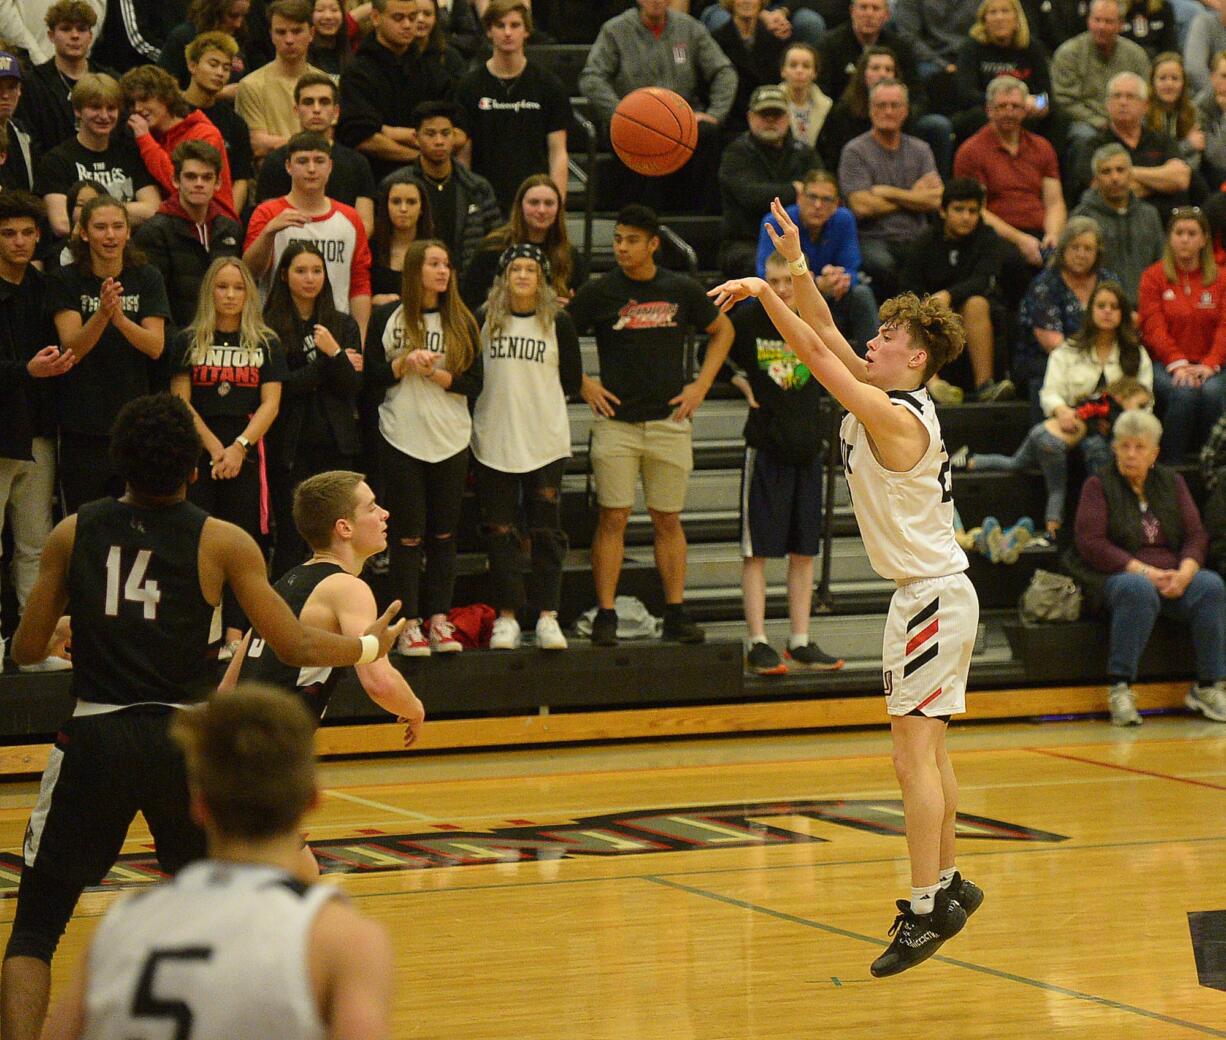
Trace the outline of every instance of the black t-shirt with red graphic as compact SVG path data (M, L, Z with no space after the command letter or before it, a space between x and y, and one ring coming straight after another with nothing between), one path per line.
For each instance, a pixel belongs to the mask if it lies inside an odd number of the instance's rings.
M631 280L619 269L584 284L567 308L580 334L595 329L602 384L620 399L614 417L623 422L642 422L667 418L675 408L668 403L686 385L685 346L687 331L692 328L700 332L712 325L719 313L699 283L686 276L657 267L655 277L644 281Z
M172 347L171 372L189 371L191 375L191 404L214 434L226 444L243 432L248 418L259 407L261 386L265 383L283 382L287 375L287 364L284 350L275 335L259 346L249 348L241 346L239 332L215 332L212 343L201 358L192 357L193 342L189 329L175 335Z

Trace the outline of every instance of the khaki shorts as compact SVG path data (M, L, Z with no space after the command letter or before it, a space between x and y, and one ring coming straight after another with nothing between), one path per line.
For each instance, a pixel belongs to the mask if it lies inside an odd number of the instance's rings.
M684 508L688 479L693 467L691 421L656 420L640 423L630 423L607 419L597 419L593 425L590 456L599 506L610 509L628 509L633 507L637 479L641 471L647 508L657 512L680 513Z

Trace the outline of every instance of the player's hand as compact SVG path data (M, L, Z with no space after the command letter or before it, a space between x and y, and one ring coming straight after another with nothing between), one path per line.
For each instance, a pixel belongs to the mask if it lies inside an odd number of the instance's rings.
M425 714L424 707L414 695L414 705L409 714L399 716L398 721L406 726L404 738L404 747L409 748L417 741L425 720Z
M392 619L400 612L402 605L401 600L394 600L382 614L364 631L363 635L373 635L379 640L379 658L387 655L395 644L397 638L407 623L407 618L392 624Z
M314 343L327 357L334 357L341 352L341 347L327 327L321 324L315 324L313 329Z
M51 378L64 374L72 368L76 361L76 357L71 350L61 350L58 346L52 345L39 350L27 363L27 371L33 378Z
M705 399L706 391L695 381L685 385L680 393L668 401L669 405L677 405L670 417L672 421L679 422L689 419Z
M723 312L727 312L736 304L749 297L758 298L767 287L767 283L761 278L744 278L728 280L708 291L707 295L712 298L716 306Z
M768 234L777 251L789 262L799 260L803 255L798 227L788 214L780 199L776 197L771 204L771 214L778 226L779 230L768 220L765 224Z
M611 418L615 415L615 406L620 405L620 399L593 377L583 374L580 391L582 398L589 406L595 415Z

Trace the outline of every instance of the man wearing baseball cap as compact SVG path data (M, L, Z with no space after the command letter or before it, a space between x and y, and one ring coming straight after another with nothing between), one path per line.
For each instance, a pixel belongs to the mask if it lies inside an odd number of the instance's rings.
M6 147L0 153L0 185L6 190L31 191L33 186L33 165L30 146L30 135L15 124L12 117L21 98L22 78L20 66L17 58L9 52L0 51L0 126L7 140Z
M759 230L775 196L788 200L795 198L807 171L821 164L812 149L795 139L791 133L787 99L784 89L778 85L763 85L754 90L749 103L747 132L734 139L723 152L719 169L719 181L722 199L723 222L720 252L720 267L730 278L754 274Z

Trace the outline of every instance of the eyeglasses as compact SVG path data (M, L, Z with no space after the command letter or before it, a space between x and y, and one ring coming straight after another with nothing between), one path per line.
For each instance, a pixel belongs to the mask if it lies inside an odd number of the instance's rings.
M1199 218L1202 214L1201 208L1197 206L1182 206L1174 209L1171 213L1171 219L1188 218Z
M804 192L803 196L806 200L816 205L831 205L837 203L838 199L837 195L832 194L828 195L819 195L808 192Z

